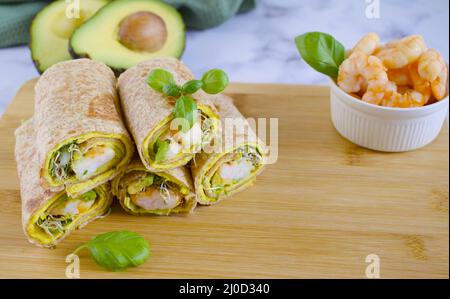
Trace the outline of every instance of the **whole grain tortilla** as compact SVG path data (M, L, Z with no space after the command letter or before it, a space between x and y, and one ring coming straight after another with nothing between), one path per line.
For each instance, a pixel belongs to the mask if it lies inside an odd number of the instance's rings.
M30 242L39 246L46 247L53 247L64 239L70 232L78 227L83 226L95 219L97 215L102 215L108 210L113 198L108 191L107 196L104 202L98 209L91 212L91 217L87 214L84 219L79 219L78 223L72 229L67 231L53 243L47 244L43 244L31 236L26 228L29 221L33 214L49 201L58 196L64 193L64 191L54 192L41 186L38 161L37 157L38 153L37 150L36 135L33 118L27 121L15 131L16 140L15 151L15 157L17 165L17 169L20 185L20 189L22 209L22 224L24 232Z
M118 87L123 111L127 126L134 139L140 156L143 163L149 170L157 172L163 170L153 167L143 154L147 149L143 148L144 140L148 137L150 133L169 117L172 113L175 101L168 99L148 86L146 79L151 71L157 68L160 68L172 73L177 84L181 86L188 81L194 79L193 74L184 63L174 58L166 57L162 58L157 58L143 62L129 69L120 76L118 80ZM207 94L200 90L193 95L198 105L208 106L216 115L217 113L211 100L212 96Z
M210 152L202 152L196 155L195 159L190 163L192 175L198 203L204 205L212 205L232 195L244 190L251 185L264 168L264 167L259 168L255 173L235 189L231 190L225 196L221 195L219 199L212 201L206 199L202 185L203 177L210 175L218 169L222 163L232 160L233 156L233 150L244 145L252 145L256 146L264 159L267 153L267 150L264 144L258 137L249 123L239 111L233 103L232 98L224 95L220 95L215 98L214 104L220 115L222 124L222 129L220 142L215 145ZM229 130L225 124L228 118L234 121L238 121L238 125L233 130Z
M35 87L35 112L34 117L37 145L37 157L41 174L45 168L46 160L50 154L60 144L66 140L87 134L104 135L113 135L120 139L125 148L125 158L117 165L118 169L92 186L80 190L76 195L100 185L113 178L120 170L126 166L132 157L133 147L131 139L120 116L119 103L116 91L116 80L112 70L102 63L87 59L79 59L58 63L48 69L40 78ZM53 191L61 191L65 186L51 186ZM49 183L42 179L43 188L50 188Z

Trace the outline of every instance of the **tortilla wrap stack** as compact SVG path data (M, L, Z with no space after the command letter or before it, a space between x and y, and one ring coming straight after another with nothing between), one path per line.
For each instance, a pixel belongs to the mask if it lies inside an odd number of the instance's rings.
M24 232L30 242L43 247L53 247L66 237L73 230L85 225L91 221L102 216L107 212L112 201L112 197L109 190L109 183L99 186L92 190L77 197L71 197L67 195L65 191L53 192L41 186L40 181L37 146L35 130L33 119L29 120L16 130L16 137L15 156L17 165L22 203L22 220Z
M256 177L263 169L265 163L267 151L264 144L258 138L247 121L234 105L231 98L221 95L215 101L215 105L221 116L222 128L220 141L212 148L208 149L208 152L204 151L197 155L191 163L191 170L195 188L198 203L204 205L211 205L217 203L223 199L247 188L255 181ZM234 126L229 126L226 122L232 122Z
M112 183L113 194L118 198L121 205L128 213L138 215L168 215L192 212L196 205L196 201L189 170L183 166L163 172L153 173L145 168L139 157L135 157L124 172L115 178Z
M37 153L43 187L56 191L60 191L66 188L66 192L71 196L76 197L110 180L126 167L133 155L133 145L130 137L121 119L119 105L116 90L116 80L112 71L102 63L86 59L79 59L56 64L47 70L40 78L35 87L35 111L34 118L36 134Z
M154 90L147 84L146 80L150 72L155 69L163 69L173 74L176 83L180 85L195 78L190 70L181 62L174 58L156 58L139 64L129 69L120 76L118 82L120 96L125 119L136 144L141 159L148 170L155 172L164 171L186 165L196 152L200 151L202 145L211 142L217 134L220 123L218 114L208 95L201 90L192 95L201 113L199 119L188 132L182 133L172 121L174 117L173 111L176 100L164 96ZM161 161L155 160L158 144L161 140L170 143L168 155Z

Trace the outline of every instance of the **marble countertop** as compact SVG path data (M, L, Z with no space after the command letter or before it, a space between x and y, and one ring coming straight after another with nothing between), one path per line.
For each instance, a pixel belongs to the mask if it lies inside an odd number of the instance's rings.
M313 70L301 60L294 42L296 36L308 31L322 31L330 33L344 44L350 47L367 32L377 32L384 41L394 39L411 34L422 34L430 47L438 49L448 61L449 57L449 0L322 0L310 1L288 0L260 0L260 4L254 11L237 16L219 27L203 31L188 31L186 50L182 59L193 69L194 73L199 76L207 69L217 67L226 70L233 82L241 82L308 84L326 84L326 78ZM24 46L4 49L0 49L0 115L19 88L24 82L38 75L31 61L28 48Z

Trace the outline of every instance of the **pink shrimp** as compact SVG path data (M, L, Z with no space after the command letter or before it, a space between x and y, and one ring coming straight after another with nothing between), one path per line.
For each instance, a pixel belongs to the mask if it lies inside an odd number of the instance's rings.
M413 62L417 60L423 52L424 53L427 49L426 44L422 36L418 35L412 35L399 40L394 41L387 44L386 43L386 47L376 52L376 56L381 59L386 67L390 69L396 69L404 67Z
M368 84L367 89L365 93L362 97L362 100L376 105L379 105L383 99L387 86L389 82L386 70L385 69L381 60L374 56L368 56L366 67L361 71Z
M360 51L368 55L372 55L372 54L379 46L380 40L379 36L375 33L369 33L364 36L364 37L360 39L354 47L353 46L352 52L356 51Z
M365 62L365 54L359 51L355 51L346 59L342 63L339 68L337 83L342 89L348 93L356 93L360 92L363 87L365 80L359 70L364 66Z
M382 106L391 107L401 108L405 108L420 107L425 105L427 98L420 93L412 89L408 89L404 94L397 92L393 93L389 96L384 98L382 102Z
M381 105L388 107L407 108L424 106L429 101L431 94L430 84L421 79L418 75L417 70L417 63L413 63L405 69L402 69L402 75L408 77L411 84L404 84L396 85L396 82L390 80L387 85ZM412 84L414 89L410 88Z
M422 54L419 58L417 66L417 70L418 76L422 79L430 83L432 92L434 96L437 100L441 100L449 93L447 92L448 86L448 68L446 63L443 57L436 50L430 49Z
M412 85L409 68L408 66L405 67L397 69L388 69L387 73L388 75L389 80L400 86L401 85Z
M415 91L416 91L423 95L425 103L423 104L426 104L430 98L432 93L432 88L430 82L426 80L421 77L418 71L418 62L414 62L408 66L408 69L413 87Z
M341 65L339 69L338 79L337 81L339 86L345 91L349 93L363 93L362 98L363 101L378 105L382 100L384 96L384 91L388 82L389 82L387 74L382 62L377 57L368 55L361 51L354 51Z

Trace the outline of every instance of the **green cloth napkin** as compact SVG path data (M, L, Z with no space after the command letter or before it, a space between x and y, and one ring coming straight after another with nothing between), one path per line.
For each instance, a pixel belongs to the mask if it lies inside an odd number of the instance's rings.
M238 13L248 11L254 8L258 0L163 0L178 9L183 16L184 21L189 28L202 30L216 26L221 24ZM0 0L0 48L16 45L28 43L29 39L29 27L34 16L41 9L50 1L10 0Z

